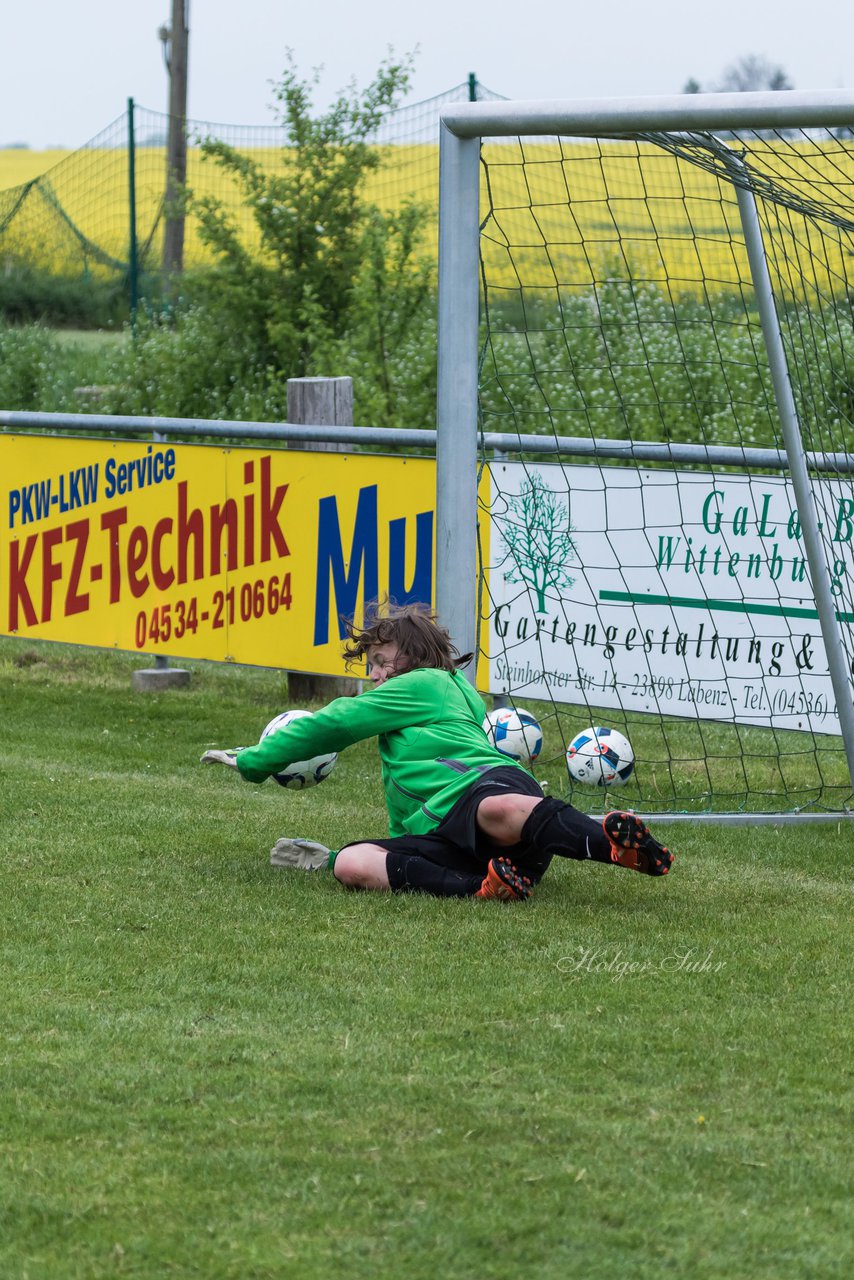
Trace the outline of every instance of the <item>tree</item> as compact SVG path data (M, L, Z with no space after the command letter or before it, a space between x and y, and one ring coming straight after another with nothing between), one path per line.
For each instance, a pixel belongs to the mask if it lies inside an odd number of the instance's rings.
M304 82L290 63L274 93L287 140L277 169L216 140L203 146L206 162L222 167L233 181L258 230L250 246L224 203L185 191L184 198L198 219L200 235L213 252L214 266L182 275L182 295L169 309L140 315L128 361L110 399L111 412L280 421L287 417L287 378L317 375L353 376L356 421L391 426L422 426L434 419L436 379L436 263L426 244L432 211L410 200L389 211L380 209L365 196L366 179L382 164L384 152L371 139L384 113L393 108L408 85L409 64L383 63L369 88L359 94L351 84L323 114L313 111L312 96L318 76Z
M405 203L392 214L373 209L366 220L362 262L354 284L347 333L329 348L326 358L328 367L354 376L354 394L360 409L361 421L419 428L435 419L437 327L435 286L436 260L421 255L418 248L423 235L425 215L421 206Z
M391 302L387 290L376 290L386 266L378 263L378 253L393 244L396 257L392 268L397 289L413 288L412 312L424 292L426 267L418 252L426 212L411 203L394 214L383 213L364 196L365 178L381 164L381 152L370 141L384 113L393 107L408 87L410 63L383 62L373 82L360 95L353 86L338 95L327 111L315 115L311 98L319 76L302 81L290 57L289 65L275 91L279 117L287 136L282 172L273 172L222 141L209 141L202 146L205 156L225 169L239 185L259 231L259 248L246 247L221 203L210 197L191 202L200 219L201 236L215 253L217 266L205 299L233 323L237 317L250 334L261 362L286 377L310 375L364 313L365 297L373 292L379 307ZM386 318L375 313L377 370L384 370ZM397 296L393 300L398 319L409 314ZM399 322L394 322L394 341L400 342Z
M723 92L744 92L768 90L788 90L794 87L783 67L757 55L747 55L726 69L717 89Z
M772 63L763 56L752 54L743 57L725 69L719 82L707 88L703 88L695 78L691 77L683 87L683 92L687 94L706 92L746 92L772 90L787 90L795 87L783 67Z

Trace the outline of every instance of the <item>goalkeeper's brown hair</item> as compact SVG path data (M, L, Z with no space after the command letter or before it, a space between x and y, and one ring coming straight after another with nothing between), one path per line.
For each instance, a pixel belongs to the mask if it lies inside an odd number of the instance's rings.
M436 668L451 672L471 661L473 654L461 654L452 641L448 632L437 620L435 613L426 604L410 604L402 606L376 603L367 606L363 625L359 628L350 620L343 620L349 638L343 652L348 667L365 658L370 648L390 643L396 644L402 659L399 674L420 668Z

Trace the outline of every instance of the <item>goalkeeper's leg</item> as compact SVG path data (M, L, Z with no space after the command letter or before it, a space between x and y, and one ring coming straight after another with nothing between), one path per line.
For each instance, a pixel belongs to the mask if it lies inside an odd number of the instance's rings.
M440 897L476 897L523 900L529 896L533 883L507 858L497 858L480 866L462 851L436 838L403 838L388 839L387 845L363 843L346 846L336 856L333 868L336 879L346 887L371 890L388 890L400 893L424 893Z
M497 857L484 866L478 866L449 845L443 847L438 839L432 842L428 856L421 850L409 846L409 840L389 840L389 848L370 842L351 844L336 853L320 843L303 839L281 838L271 851L270 861L273 866L311 871L329 868L342 885L372 891L423 892L436 896L497 898L507 900L524 899L529 896L534 880L515 865L510 858Z
M493 795L482 801L478 810L478 827L500 844L517 844L543 858L559 857L615 864L652 876L667 875L673 860L672 854L654 838L640 818L629 812L610 812L601 823L563 801L550 797L538 800L528 795Z
M525 850L491 850L486 853L460 845L434 832L430 835L397 837L380 842L349 845L340 850L334 862L334 875L347 887L373 890L385 889L400 893L424 893L441 897L474 898L514 901L525 901L546 868L537 862L529 867L524 860Z

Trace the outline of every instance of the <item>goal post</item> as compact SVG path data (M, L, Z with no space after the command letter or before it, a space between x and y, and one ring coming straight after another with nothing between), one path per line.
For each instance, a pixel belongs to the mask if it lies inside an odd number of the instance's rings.
M438 283L438 329L441 336L438 347L436 557L436 602L438 611L462 653L475 651L475 585L477 577L477 455L479 290L478 286L480 153L477 139L458 138L440 124L440 207Z
M768 806L774 820L849 815L854 778L853 621L849 552L854 520L854 339L851 327L854 269L854 94L782 92L620 100L458 104L444 111L440 128L439 386L437 424L437 608L462 648L490 652L478 670L483 691L521 703L536 699L552 749L558 786L567 733L608 716L638 744L654 738L658 769L644 780L643 758L623 803L664 815L757 821ZM643 713L613 648L640 633L652 601L665 610L681 640L684 673L663 677L660 655L645 655ZM684 571L698 598L649 586L671 546L690 547L697 531L714 535ZM737 614L744 647L757 661L757 680L723 670L716 616ZM806 616L817 618L818 638L805 637L785 695L757 659L793 643ZM653 492L683 513L683 496L708 481L701 527L688 517L665 535L648 513ZM498 581L514 581L536 632L539 660L532 663L530 637L500 635L510 613ZM547 668L556 639L569 636L564 668L577 667L582 624L602 680ZM753 536L741 601L710 591L703 571L735 577L747 534ZM492 548L476 573L478 468L489 471L492 498L481 541ZM742 483L747 496L728 545L721 532L721 509ZM634 536L607 521L622 497L645 516ZM788 512L789 545L770 544L770 501ZM578 532L572 521L598 504L607 513L602 529ZM619 548L645 543L659 554L643 572ZM751 776L776 753L777 796ZM533 561L564 556L565 569L537 582ZM768 596L788 549L794 586ZM688 439L669 428L679 414L703 422ZM709 674L709 704L697 705L697 662ZM708 397L721 400L713 430L702 417ZM709 633L684 621L692 608L711 620ZM608 589L608 574L627 580L634 574L634 590ZM828 412L825 346L833 369L832 414ZM636 218L630 235L620 226L634 200ZM637 190L622 185L630 167L641 176ZM565 510L562 537L552 536L561 502ZM826 659L827 675L812 662L816 643ZM707 333L714 359L695 354ZM666 161L670 188L655 188ZM799 781L791 781L800 760L811 764ZM680 795L679 771L695 781ZM678 384L686 398L681 410L671 390ZM764 210L782 211L782 230ZM527 574L517 560L526 539ZM672 689L690 694L676 707Z

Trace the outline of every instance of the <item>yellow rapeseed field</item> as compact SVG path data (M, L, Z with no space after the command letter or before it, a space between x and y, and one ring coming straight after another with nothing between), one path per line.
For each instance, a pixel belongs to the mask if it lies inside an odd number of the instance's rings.
M735 193L730 183L653 145L628 142L513 141L485 143L482 190L483 252L486 280L498 288L544 290L583 288L613 272L664 284L678 293L737 286L748 277ZM37 261L57 272L114 271L128 259L128 155L121 147L66 152L0 151L0 257ZM854 205L854 153L851 146L779 143L755 143L749 159L789 191L841 207ZM785 274L790 263L802 268L809 254L810 287L821 294L844 287L847 247L832 230L764 204ZM438 209L438 148L431 144L384 147L381 167L367 179L366 196L384 208L393 209L409 198ZM163 147L140 147L136 153L137 233L142 252L157 264L166 163ZM239 189L222 169L190 147L188 154L188 185L196 196L214 195L230 213L249 247L258 243L254 222L241 203ZM188 219L185 258L188 267L208 259L192 213ZM247 150L262 167L281 171L289 153L279 148ZM22 183L39 178L23 200ZM427 238L435 253L435 233Z
M0 150L0 193L38 177L52 169L58 164L67 159L71 153L65 150L34 151L26 149L7 148Z
M749 272L735 190L730 181L655 146L626 141L600 143L484 143L483 156L489 176L488 204L482 199L484 222L481 244L486 279L502 289L517 283L527 290L586 289L610 275L665 285L676 294L749 285ZM851 257L852 235L831 223L809 220L774 202L760 201L771 272L781 296L811 294L819 298L847 289L846 262ZM756 141L747 155L752 168L792 199L809 200L850 221L854 204L854 145Z
M0 151L0 255L35 261L54 271L78 271L84 262L88 269L107 269L127 260L129 237L129 167L127 150L120 147L63 152ZM368 177L365 195L381 207L392 210L409 198L438 209L438 148L434 145L385 147L382 166ZM137 148L135 159L137 242L157 260L166 171L166 156L164 147ZM219 200L240 228L246 244L258 244L253 217L242 204L238 186L222 169L195 148L188 149L187 184L196 197L212 196ZM187 223L185 261L189 267L209 260L208 252L198 237L198 226L191 210ZM288 154L279 147L243 151L261 166L274 172L283 170ZM39 179L27 192L23 184Z

